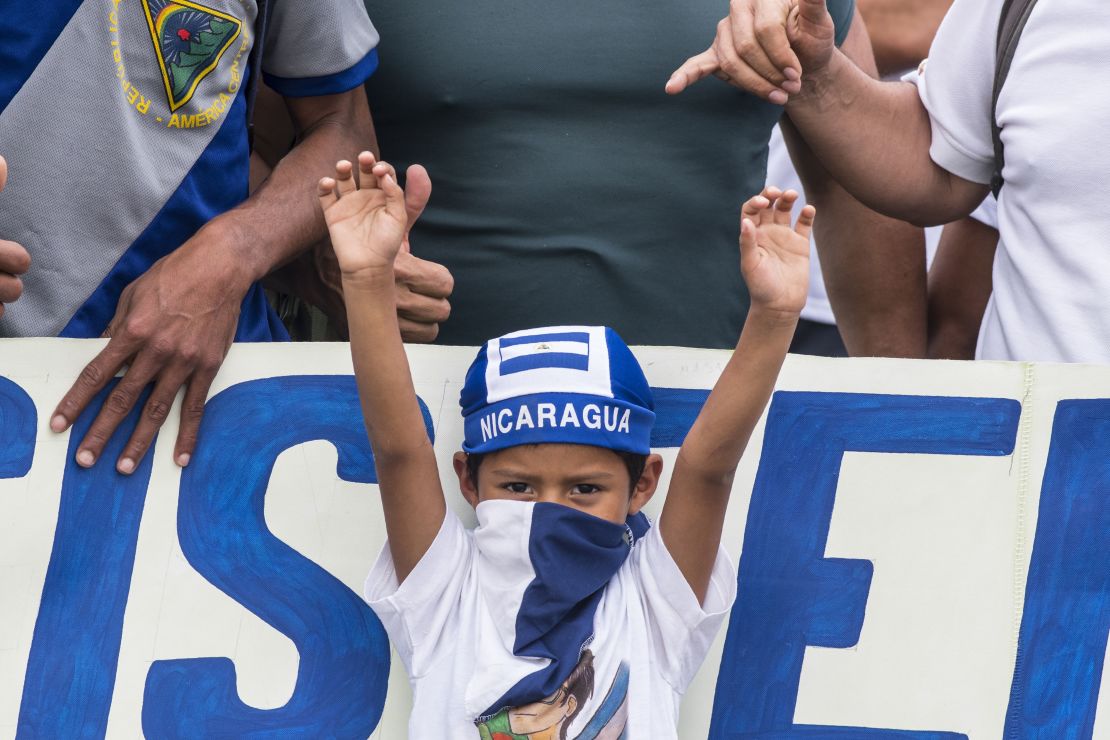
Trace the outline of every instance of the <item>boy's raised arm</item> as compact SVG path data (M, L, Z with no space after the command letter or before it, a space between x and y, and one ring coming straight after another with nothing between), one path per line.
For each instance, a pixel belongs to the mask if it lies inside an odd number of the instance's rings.
M447 512L434 453L420 411L398 325L393 264L406 234L407 221L404 195L391 165L375 162L373 154L363 151L358 160L360 187L355 180L351 162L337 163L335 178L321 179L318 193L342 274L342 282L349 323L351 348L363 414L374 454L391 554L399 582L403 581L421 559L438 533Z
M795 330L800 310L805 304L808 282L809 236L815 216L811 205L802 210L795 229L791 227L791 210L798 193L770 188L746 202L742 211L741 242L742 271L751 296L751 307L737 346L679 452L659 525L663 541L700 602L704 601L721 540L723 522L737 465L771 394Z

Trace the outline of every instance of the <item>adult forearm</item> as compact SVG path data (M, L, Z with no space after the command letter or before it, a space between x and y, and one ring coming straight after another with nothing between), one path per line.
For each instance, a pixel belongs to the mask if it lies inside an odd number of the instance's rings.
M875 81L837 50L825 69L805 77L802 92L791 99L786 108L791 121L835 180L866 205L889 216L920 225L944 223L966 214L970 208L964 187L954 181L953 176L935 164L929 156L931 133L928 115L921 104L914 86L908 83Z
M824 196L811 200L823 216L815 223L815 240L828 296L841 335L850 355L917 358L924 357L926 348L926 282L924 234L921 229L905 222L883 216L867 208L841 188L833 187Z
M231 251L253 281L259 280L277 267L289 261L328 235L318 206L311 196L319 176L332 170L337 160L352 159L357 152L374 146L373 128L363 92L360 88L353 92L319 99L328 112L301 124L300 141L276 166L259 188L241 205L216 218L197 234L198 239L218 242L223 248ZM309 103L301 102L302 108L311 109Z

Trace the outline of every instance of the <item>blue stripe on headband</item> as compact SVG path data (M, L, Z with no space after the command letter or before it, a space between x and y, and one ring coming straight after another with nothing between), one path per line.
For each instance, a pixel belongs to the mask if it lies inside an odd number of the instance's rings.
M504 337L499 340L499 345L503 347L516 346L524 344L538 344L548 342L577 342L589 347L589 333L583 332L554 332L543 334L534 334L512 337Z
M558 368L585 371L589 369L589 355L555 352L543 352L535 354L525 355L501 361L499 367L501 376L538 369Z

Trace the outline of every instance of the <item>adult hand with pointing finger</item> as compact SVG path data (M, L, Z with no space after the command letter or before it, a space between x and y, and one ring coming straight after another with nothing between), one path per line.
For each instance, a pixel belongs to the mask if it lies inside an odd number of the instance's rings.
M19 276L27 272L31 262L29 253L20 245L14 242L0 239L0 317L4 315L5 308L4 304L14 302L21 296L23 287ZM5 187L7 176L7 165L5 159L0 155L0 192Z
M690 58L679 67L666 84L668 94L677 94L701 79L713 75L775 104L785 105L791 96L801 92L803 74L813 75L827 66L835 47L835 27L824 0L731 0L729 16L718 24L715 39L707 50Z

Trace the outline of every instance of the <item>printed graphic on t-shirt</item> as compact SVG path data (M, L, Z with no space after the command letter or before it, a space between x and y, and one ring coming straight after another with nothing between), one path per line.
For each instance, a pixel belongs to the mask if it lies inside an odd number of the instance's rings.
M605 695L581 731L572 736L568 735L571 725L577 721L594 694L596 678L592 651L586 648L572 673L552 695L531 704L503 710L477 726L481 740L628 740L625 732L628 714L627 697L629 670L626 663L621 663Z

